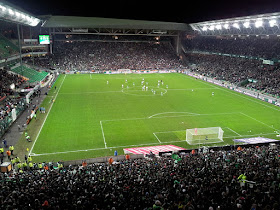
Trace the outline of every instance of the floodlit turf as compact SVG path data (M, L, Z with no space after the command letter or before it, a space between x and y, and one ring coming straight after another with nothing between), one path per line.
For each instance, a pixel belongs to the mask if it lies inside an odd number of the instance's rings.
M107 75L99 74L61 75L54 85L58 88L51 90L51 94L45 99L44 104L50 104L50 114L46 113L46 120L41 123L38 135L33 138L35 143L31 152L36 160L71 160L110 155L116 150L122 155L122 148L150 145L171 144L186 148L193 148L185 140L186 128L221 127L224 131L224 142L218 144L233 144L232 139L253 136L262 136L277 139L275 131L280 131L280 108L258 100L182 74L173 73L171 74L149 74ZM148 86L148 91L142 91L141 82L144 77L144 84ZM163 85L158 86L158 80L163 80ZM150 89L156 90L155 95ZM56 99L52 105L51 99Z

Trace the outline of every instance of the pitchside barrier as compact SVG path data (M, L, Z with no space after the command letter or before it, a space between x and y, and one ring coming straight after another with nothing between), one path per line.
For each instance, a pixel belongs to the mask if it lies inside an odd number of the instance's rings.
M170 69L152 70L144 70L146 69L140 70L123 69L111 70L107 70L105 71L101 69L97 70L91 71L78 71L74 70L60 71L61 73L68 74L96 74L100 73L105 74L144 74L161 73L173 73L180 72L183 70L179 69Z
M75 165L82 165L83 162L86 162L87 164L98 163L108 163L109 159L113 157L113 161L121 161L126 159L125 155L121 155L115 156L111 155L113 156L103 157L93 158L77 160L67 161L62 161L64 166ZM277 141L272 143L270 142L266 143L248 144L231 145L219 146L207 147L209 151L210 150L217 151L221 150L225 150L227 151L235 149L235 150L240 146L243 148L249 148L247 147L257 146L270 145L271 150L272 149L276 149L275 145L279 145L280 141ZM185 155L191 153L192 151L193 150L197 153L199 149L186 149L187 150L177 150L176 153L178 153L182 155ZM145 154L130 154L130 160L144 158ZM171 156L174 151L166 151L164 152L159 152L158 156Z
M279 145L280 143L280 141L277 141L272 143L270 142L266 143L248 144L231 145L219 146L208 147L207 146L208 150L218 151L223 150L228 151L232 150L236 150L239 146L243 148L246 148L260 146L270 145L271 150L272 149L276 149L276 146L274 145ZM198 153L199 149L187 149L185 150L181 150L175 151L181 155L185 155L190 153L193 151L191 150L195 150L195 153ZM159 152L159 156L170 156L172 155L172 151L168 151L164 152ZM201 149L203 149L202 146Z
M68 161L64 161L64 166L75 165L82 165L83 162L86 162L87 164L100 163L108 163L109 159L112 158L113 158L113 161L121 161L126 159L125 156L126 155L119 155L117 156L113 156L103 157L93 158L78 160ZM136 155L130 154L130 159L137 159L144 158L144 155L142 154L138 154Z

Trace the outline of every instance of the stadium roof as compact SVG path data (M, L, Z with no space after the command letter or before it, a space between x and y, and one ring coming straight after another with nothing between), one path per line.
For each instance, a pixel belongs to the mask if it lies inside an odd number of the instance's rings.
M276 13L270 13L248 16L240 17L224 19L219 20L207 21L196 23L189 24L194 30L201 34L206 35L218 35L233 34L242 35L240 34L249 35L275 35L280 33L279 27L280 23L280 12Z
M8 2L2 0L0 3L0 19L2 19L6 21L14 22L20 24L28 25L33 27L38 25L38 24L41 20L37 18L31 14L20 8Z
M93 17L66 16L48 16L43 23L41 27L52 28L103 28L126 29L142 29L165 30L175 30L179 31L186 30L189 28L188 24L182 23L167 22L153 21L138 20L120 19Z

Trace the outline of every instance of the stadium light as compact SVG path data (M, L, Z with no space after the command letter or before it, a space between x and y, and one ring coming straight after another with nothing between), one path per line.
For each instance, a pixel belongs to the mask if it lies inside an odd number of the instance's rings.
M245 28L249 28L250 27L250 23L251 22L247 21L243 23L243 25Z
M4 4L6 3L1 2L0 5L0 18L1 18L18 23L25 24L31 26L37 26L40 21L41 20L37 18L24 12L14 8L11 6Z
M202 31L207 31L208 27L207 29L207 26L203 26Z
M221 30L222 28L223 27L219 24L215 26L217 28L215 29Z
M273 33L279 33L280 17L280 12L276 12L278 13L270 13L257 15L240 17L232 18L225 19L200 22L196 23L192 23L190 24L193 29L196 28L194 27L200 28L200 32L210 32L210 34L216 34L218 35L231 33L235 33L239 34L241 32L247 34L249 33L252 34L260 33L258 31L246 30L247 29L253 28L257 29L259 28L263 29L262 33L271 33L268 28L272 28L274 27L279 28L279 29L278 31L273 31ZM233 30L235 31L230 31Z
M229 29L229 24L227 23L225 23L223 27L226 29Z
M255 26L257 28L258 28L262 26L263 24L263 23L262 19L258 19L257 21L256 19Z
M234 24L233 22L233 27L239 29L240 28L238 23L236 21Z
M214 25L211 25L209 28L209 30L213 31L215 29Z
M273 19L269 20L269 24L271 28L272 27L277 26L277 22L276 19Z

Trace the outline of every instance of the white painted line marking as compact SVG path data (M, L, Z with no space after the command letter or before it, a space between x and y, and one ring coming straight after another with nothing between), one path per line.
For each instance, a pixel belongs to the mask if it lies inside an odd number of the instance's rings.
M239 136L243 136L242 135L232 129L228 127L224 127L228 129Z
M31 154L33 149L40 134L49 115L49 113L50 113L54 103L53 101L46 116L40 129L37 135L31 148L29 152L29 156ZM61 84L54 98L55 101L61 88L67 75L65 73L65 75Z
M164 114L173 114L176 113L174 114L179 113L186 113L192 115L200 115L200 114L188 112L164 112L162 113L158 113L150 116L147 118L154 118L152 117ZM168 117L167 115L166 117Z
M246 99L253 102L261 105L266 107L280 112L280 109L270 106L268 104L264 104L267 102L259 101L259 99L257 99L250 97L246 95L244 95L241 93L236 92L232 90L228 89L224 87L221 87L219 86L208 82L200 79L197 79L199 80L195 80L198 81L204 84L212 87L216 87L216 88L229 93ZM187 75L185 75L193 79L194 81L195 79L195 78L191 76Z
M242 112L240 112L240 113L249 118L256 121L257 122L258 122L264 125L277 131L280 132L280 130L277 129L272 126L271 126L267 124L252 117Z
M152 134L155 136L159 143L161 143L160 139L159 139L155 133Z
M103 139L105 147L106 148L107 148L107 144L105 138L105 136L103 128L102 121L100 121L101 131L102 131Z
M129 118L119 119L105 120L101 120L104 122L117 121L134 120L148 119L161 118L177 117L188 116L192 117L195 116L204 116L221 115L225 115L236 114L240 114L240 112L229 112L225 113L220 113L204 114L197 114L191 113L193 114L180 115L170 116L154 117L151 118L151 116L147 117L139 118ZM179 113L183 113L181 112L176 112ZM161 113L160 113L158 114L163 114ZM174 113L176 113L175 111ZM157 115L156 113L155 115Z

